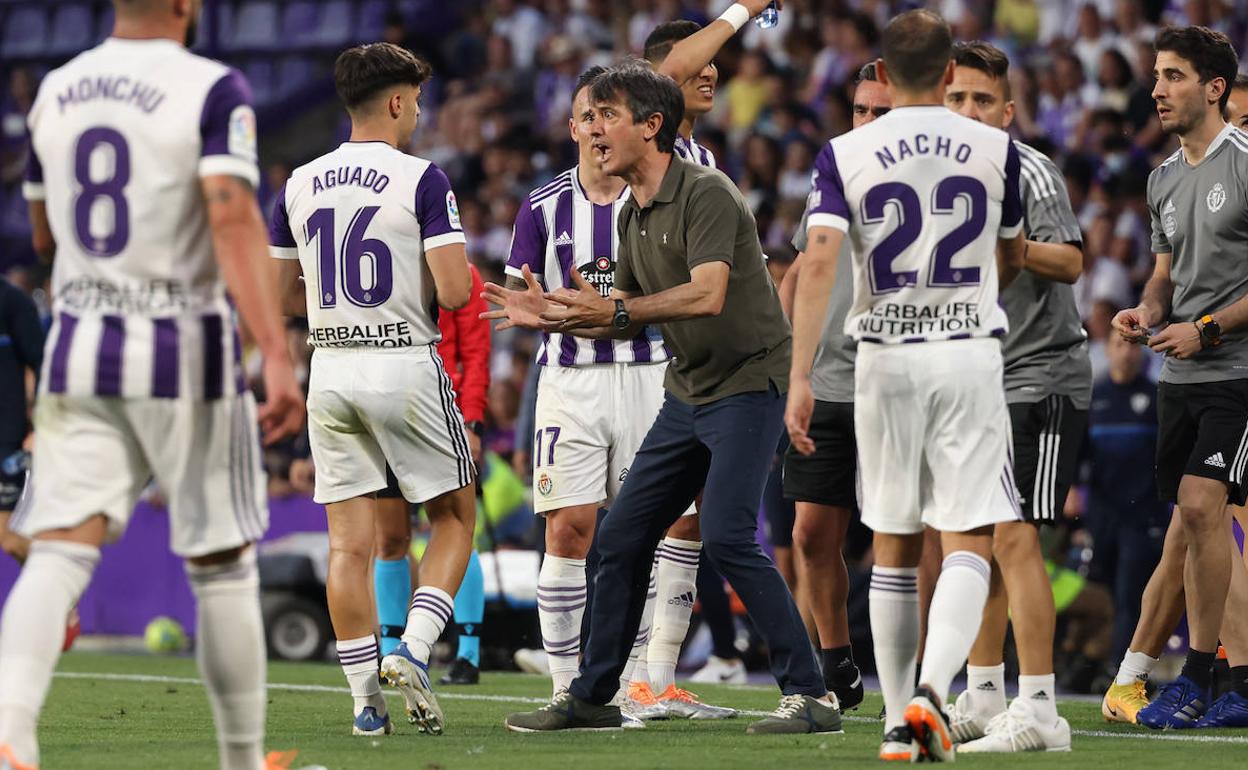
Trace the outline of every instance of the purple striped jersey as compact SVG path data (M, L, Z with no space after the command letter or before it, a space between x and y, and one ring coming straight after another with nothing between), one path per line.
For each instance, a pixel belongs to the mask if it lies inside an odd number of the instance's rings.
M96 396L214 399L243 389L239 342L232 308L216 261L201 184L202 177L226 175L257 184L255 122L249 85L239 73L168 40L126 40L110 38L45 76L29 116L32 150L23 191L28 200L44 202L57 251L52 277L53 317L40 384L41 392Z
M714 155L704 147L698 144L691 134L688 140L679 135L675 138L674 151L677 156L692 163L711 168L718 168Z
M571 271L575 268L606 297L612 288L618 243L617 218L629 194L627 188L612 204L595 204L585 195L575 167L558 175L550 182L532 191L518 213L506 270L507 275L519 277L525 264L548 291L572 286ZM546 333L536 356L540 365L567 367L614 363L646 363L668 361L671 356L656 328L647 327L631 340L589 340L558 333Z

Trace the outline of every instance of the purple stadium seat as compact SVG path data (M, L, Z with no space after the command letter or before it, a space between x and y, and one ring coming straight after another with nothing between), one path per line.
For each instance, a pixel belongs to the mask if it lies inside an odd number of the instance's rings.
M274 84L275 80L274 66L272 62L266 59L254 59L241 69L252 89L256 105L263 105L273 101L276 97Z
M298 47L310 46L317 44L317 37L321 30L319 26L320 4L306 0L300 0L288 4L285 8L282 18L281 33L284 40Z
M322 5L317 35L314 42L318 45L324 47L343 47L350 41L353 28L353 4L347 0L333 0Z
M95 42L99 42L112 35L115 18L115 12L113 6L109 3L99 15L96 30Z
M293 56L282 59L278 65L276 72L276 98L284 98L304 87L314 80L328 77L324 67L318 64L314 58L302 56Z
M45 8L33 4L14 8L9 14L5 24L3 37L0 41L0 59L35 56L45 53L49 26Z
M232 28L228 31L222 42L228 41L227 48L234 50L275 50L283 44L279 35L279 11L277 3L267 0L251 0L240 5L235 13Z
M95 27L91 8L84 5L63 5L58 7L52 18L51 35L47 45L48 53L59 55L68 55L87 49L94 41Z
M359 11L359 21L356 31L355 40L362 42L376 42L380 40L384 29L385 21L389 11L388 3L384 0L366 0L361 5Z

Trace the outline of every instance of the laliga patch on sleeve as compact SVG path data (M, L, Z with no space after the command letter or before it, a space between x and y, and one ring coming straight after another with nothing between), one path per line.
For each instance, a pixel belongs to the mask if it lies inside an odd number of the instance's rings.
M257 160L257 135L255 114L251 106L243 104L234 108L230 114L228 136L228 151L230 155L241 157L253 162Z
M448 190L446 194L446 207L449 224L456 229L462 229L461 221L456 198L453 191Z

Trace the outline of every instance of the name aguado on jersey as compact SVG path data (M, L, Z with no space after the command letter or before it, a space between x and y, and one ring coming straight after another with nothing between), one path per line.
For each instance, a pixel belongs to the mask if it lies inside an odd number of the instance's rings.
M1022 227L1018 153L1004 132L970 121L940 106L900 108L866 126L831 140L819 154L813 175L808 227L830 227L848 233L853 250L854 303L846 319L845 333L860 341L890 343L1000 336L1007 330L1006 315L997 301L996 240L1015 236Z
M310 344L315 347L356 347L401 348L433 344L440 340L435 313L435 287L424 256L432 249L465 241L456 200L446 175L428 160L410 156L383 142L347 142L332 152L296 170L279 195L270 226L271 253L279 259L299 259L306 286Z

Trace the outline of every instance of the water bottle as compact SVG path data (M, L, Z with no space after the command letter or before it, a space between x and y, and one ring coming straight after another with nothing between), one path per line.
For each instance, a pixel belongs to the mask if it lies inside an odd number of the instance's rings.
M779 11L776 0L772 0L769 4L754 20L760 29L768 29L774 27L778 24L779 15Z

